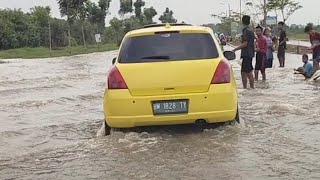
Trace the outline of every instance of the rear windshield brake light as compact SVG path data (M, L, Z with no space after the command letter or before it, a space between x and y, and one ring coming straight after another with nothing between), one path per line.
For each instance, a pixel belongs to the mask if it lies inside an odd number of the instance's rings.
M176 33L180 33L180 31L158 31L160 32L155 32L155 34L169 34Z

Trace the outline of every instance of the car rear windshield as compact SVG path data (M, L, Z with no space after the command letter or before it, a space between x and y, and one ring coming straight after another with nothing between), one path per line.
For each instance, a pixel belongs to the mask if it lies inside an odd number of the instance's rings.
M128 37L125 39L119 54L119 63L129 63L152 62L171 61L188 60L209 59L216 58L219 56L217 48L213 39L210 34L206 33L169 33L157 33L153 35L142 36L134 37Z

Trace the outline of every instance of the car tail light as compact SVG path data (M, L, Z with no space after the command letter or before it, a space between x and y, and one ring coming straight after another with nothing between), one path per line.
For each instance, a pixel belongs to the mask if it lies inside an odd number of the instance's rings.
M226 60L221 60L217 68L216 69L214 76L212 80L211 84L219 84L230 83L231 75L230 70L230 66L228 61Z
M108 77L108 89L128 89L128 88L120 72L117 67L114 66L110 71Z

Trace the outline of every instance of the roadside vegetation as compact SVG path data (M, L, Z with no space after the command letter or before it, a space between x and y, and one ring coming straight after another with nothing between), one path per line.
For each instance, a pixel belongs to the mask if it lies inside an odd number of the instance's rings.
M60 12L63 19L52 17L50 7L44 7L38 6L31 8L29 12L24 12L19 9L0 9L0 58L38 58L64 56L80 54L101 51L113 50L120 44L122 39L127 32L141 27L147 24L155 23L155 18L158 14L157 10L153 7L148 7L146 2L142 0L118 0L120 4L117 17L112 18L106 28L105 18L110 15L109 10L111 0L56 0L59 6ZM230 10L228 12L219 14L212 14L212 18L219 18L221 23L204 25L211 28L216 32L222 32L228 35L236 35L241 33L240 18L240 13ZM277 15L279 20L286 21L295 12L302 8L300 4L294 0L269 0L266 7L266 13L273 13ZM241 14L247 14L251 16L253 21L252 27L259 23L263 24L263 18L264 12L263 4L259 1L246 2ZM299 25L293 24L287 27L288 39L308 40L308 36L304 32L305 25ZM167 7L161 13L158 20L163 23L175 23L179 21L173 17L174 12ZM95 37L96 34L101 34L101 40L99 49ZM276 25L271 28L276 35ZM314 27L320 31L320 25Z
M265 26L267 22L264 18L269 15L276 16L278 22L281 21L285 22L296 12L303 8L300 3L296 0L268 0L265 5L263 1L246 1L241 14L250 15L252 20L251 24L252 28L256 27L259 24ZM227 35L234 36L238 34L241 34L241 30L242 26L240 22L240 13L232 10L230 10L225 13L215 14L214 12L211 16L214 18L218 18L221 22L217 24L208 24L207 26L211 27L217 32L221 32ZM304 32L304 28L306 24L302 25L292 24L286 27L287 33L290 39L306 39L307 35ZM276 35L278 31L277 29L277 25L276 23L268 27L271 27L272 32ZM320 29L320 26L313 26L319 29Z
M69 56L83 54L97 52L102 52L114 50L117 50L118 48L116 44L104 44L99 46L93 45L88 45L86 48L82 46L77 46L69 48L67 47L56 48L51 51L46 47L25 48L19 48L0 51L0 59L4 59L21 58L26 59L41 58L54 57Z
M147 24L154 23L154 18L158 13L154 7L146 7L145 1L141 0L120 0L120 5L118 13L120 18L116 17L109 21L110 26L106 27L105 18L110 14L109 9L111 0L99 0L98 2L91 0L57 0L60 10L61 16L65 19L61 19L52 17L50 7L44 7L38 6L34 7L28 12L24 12L19 9L0 9L0 58L36 58L51 57L80 54L99 51L114 50L120 43L124 35L131 30L139 28ZM174 12L167 7L159 18L160 22L178 22L173 16ZM95 37L96 33L101 35L101 42L98 47Z
M290 25L287 29L289 39L302 40L309 41L309 35L305 33L304 32L305 26L310 25L308 26L312 26L315 30L320 31L320 25L315 25L312 23L308 23L304 25L298 25L294 24Z

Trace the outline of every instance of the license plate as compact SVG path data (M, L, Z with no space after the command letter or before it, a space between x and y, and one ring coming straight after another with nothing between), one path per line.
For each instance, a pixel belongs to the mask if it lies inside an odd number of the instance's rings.
M154 115L158 115L173 114L181 114L188 113L188 100L169 100L167 101L155 101L152 103L153 109L153 111Z

